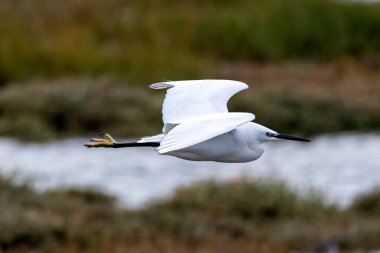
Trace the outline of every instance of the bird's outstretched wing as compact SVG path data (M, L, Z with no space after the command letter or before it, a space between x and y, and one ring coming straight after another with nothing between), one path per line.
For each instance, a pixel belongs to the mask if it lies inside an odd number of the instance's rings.
M240 91L248 88L247 84L238 81L226 80L190 80L188 81L173 81L157 83L151 85L148 87L155 89L168 89L162 108L164 128L166 124L178 124L187 119L190 118L213 113L228 113L227 104L228 100L235 94Z
M162 154L181 149L192 146L220 135L231 131L243 124L254 120L255 116L250 113L214 113L190 118L184 120L167 134L163 138L157 151Z

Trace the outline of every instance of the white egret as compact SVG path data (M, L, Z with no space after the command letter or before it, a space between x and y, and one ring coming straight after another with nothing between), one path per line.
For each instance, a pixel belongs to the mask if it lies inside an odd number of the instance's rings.
M248 85L242 82L229 80L189 80L187 81L172 81L156 83L148 86L153 89L167 89L162 110L164 127L161 134L141 138L138 142L118 143L108 134L101 134L102 138L91 139L92 143L86 144L87 147L95 147L116 148L145 146L156 147L159 154L164 155L169 155L193 161L213 161L229 163L238 163L256 160L264 153L264 142L284 139L296 141L310 142L303 138L282 134L256 123L251 122L256 118L253 113L229 112L227 108L227 102L233 95L242 90L247 89Z

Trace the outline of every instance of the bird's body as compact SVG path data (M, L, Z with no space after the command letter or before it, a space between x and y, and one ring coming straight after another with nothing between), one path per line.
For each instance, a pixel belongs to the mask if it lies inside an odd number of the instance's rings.
M247 138L247 136L253 136L255 129L254 123L248 122L231 131L192 146L166 153L166 154L178 157L183 159L197 161L211 161L231 163L249 162L258 159L264 152L263 144L255 140L255 138Z
M264 152L263 143L270 140L287 139L301 141L309 141L302 138L280 134L259 124L251 122L256 117L251 113L244 113L228 112L227 102L235 93L248 88L247 84L241 82L228 80L193 80L189 81L164 82L150 85L152 89L168 89L163 105L163 133L155 136L141 138L137 143L117 143L108 135L101 139L93 139L94 143L86 144L87 147L109 147L113 148L139 146L152 146L157 148L159 154L175 156L184 159L196 161L212 161L232 163L253 161L259 158Z

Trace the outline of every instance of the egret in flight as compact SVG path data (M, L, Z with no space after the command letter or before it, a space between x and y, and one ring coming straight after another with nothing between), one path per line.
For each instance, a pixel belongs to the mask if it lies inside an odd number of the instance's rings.
M296 141L309 142L309 140L299 137L281 134L257 123L252 122L255 117L253 113L229 112L227 108L227 102L233 95L242 90L247 89L248 85L242 82L229 80L188 80L186 81L172 81L156 83L148 86L153 89L167 89L162 109L163 119L163 129L161 134L141 138L138 142L120 143L116 142L109 134L102 134L100 138L91 139L92 143L85 144L88 148L95 147L115 148L148 146L156 147L159 154L173 156L188 160L199 161L213 161L229 163L239 163L252 161L257 159L264 153L264 142L284 139Z

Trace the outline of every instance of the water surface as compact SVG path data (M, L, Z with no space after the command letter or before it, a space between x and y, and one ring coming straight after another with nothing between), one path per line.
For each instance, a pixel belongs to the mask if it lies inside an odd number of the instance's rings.
M273 177L287 182L301 192L307 191L311 188L324 192L328 199L344 205L350 202L359 193L367 190L376 185L380 185L380 134L352 134L326 135L314 138L311 143L305 143L286 141L266 144L266 152L258 161L242 164L226 164L211 162L191 162L172 157L158 155L154 148L104 149L87 149L82 146L87 140L78 138L49 143L24 143L9 139L0 139L0 172L7 174L16 172L19 177L31 178L39 189L43 189L61 186L89 186L99 188L115 196L124 204L131 207L138 207L152 199L168 195L173 192L176 187L186 185L198 180L208 178L215 178L219 180L229 179L245 176L257 178L262 177Z

